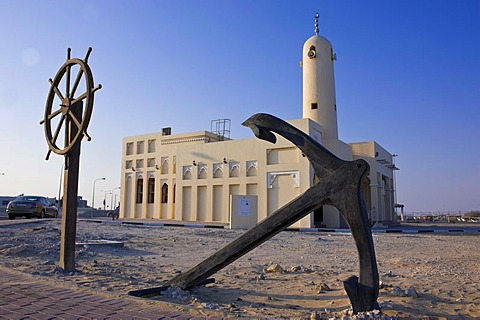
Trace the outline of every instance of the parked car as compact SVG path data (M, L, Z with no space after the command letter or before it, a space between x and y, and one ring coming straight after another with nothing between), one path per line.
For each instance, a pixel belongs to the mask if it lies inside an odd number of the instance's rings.
M54 203L50 203L50 202L46 197L40 196L20 196L8 203L6 210L8 217L12 220L18 217L24 216L25 218L29 219L32 217L44 218L48 216L55 218L58 216L58 210Z

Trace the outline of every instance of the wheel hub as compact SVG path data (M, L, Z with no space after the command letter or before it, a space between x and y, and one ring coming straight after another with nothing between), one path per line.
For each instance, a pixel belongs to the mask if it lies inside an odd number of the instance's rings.
M61 105L60 103L61 108L61 112L64 117L69 111L71 106L71 102L69 98L64 98L62 101Z

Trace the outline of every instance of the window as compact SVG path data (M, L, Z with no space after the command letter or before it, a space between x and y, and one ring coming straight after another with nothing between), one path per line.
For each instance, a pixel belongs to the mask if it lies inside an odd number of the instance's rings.
M315 103L311 103L311 109L314 110L314 109L318 109L318 103L314 102Z
M223 176L223 163L214 163L213 166L213 178L222 178Z
M207 165L205 164L200 164L198 167L198 179L206 179L207 177Z
M144 152L144 141L138 141L137 144L137 154L143 154Z
M154 203L155 189L155 178L149 178L148 181L148 203Z
M147 167L155 167L156 164L155 159L156 158L148 158L147 161Z
M183 180L191 180L192 178L192 166L183 166Z
M148 140L148 153L152 153L155 152L155 145L156 141L154 139L152 140Z
M161 193L161 203L168 203L168 186L165 182L162 186Z
M129 143L127 143L126 146L126 155L132 155L133 153L133 143L131 142Z
M258 162L256 161L247 161L246 164L247 171L246 174L248 176L257 176L257 172Z
M240 171L240 163L235 161L230 161L229 164L229 177L239 177Z
M141 178L137 179L136 192L136 203L142 203L143 201L143 180L144 179Z
M169 161L168 157L161 157L161 174L168 174L168 167Z

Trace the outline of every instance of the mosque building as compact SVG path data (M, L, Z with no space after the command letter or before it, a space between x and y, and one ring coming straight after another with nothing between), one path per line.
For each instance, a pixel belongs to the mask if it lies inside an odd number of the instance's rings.
M123 139L121 174L121 193L120 218L170 220L203 224L216 223L228 225L232 228L247 228L253 226L314 185L314 171L307 158L290 142L279 136L275 144L255 138L235 140L229 138L229 120L213 121L215 130L176 134L171 134L171 128L165 128L160 132L127 137ZM382 226L396 221L394 191L394 169L393 156L375 141L346 143L338 139L337 112L333 63L337 60L329 40L319 34L317 13L314 34L304 43L302 55L303 85L303 118L287 121L310 136L340 158L349 161L361 158L369 163L370 171L362 186L371 225ZM299 228L347 228L346 223L335 207L325 205L300 220L291 227Z

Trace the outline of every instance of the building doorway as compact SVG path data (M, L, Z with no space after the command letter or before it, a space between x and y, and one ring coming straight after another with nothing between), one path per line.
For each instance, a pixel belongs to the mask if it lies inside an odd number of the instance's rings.
M322 228L326 226L324 223L324 217L323 206L320 207L314 210L313 215L313 227L316 228Z

